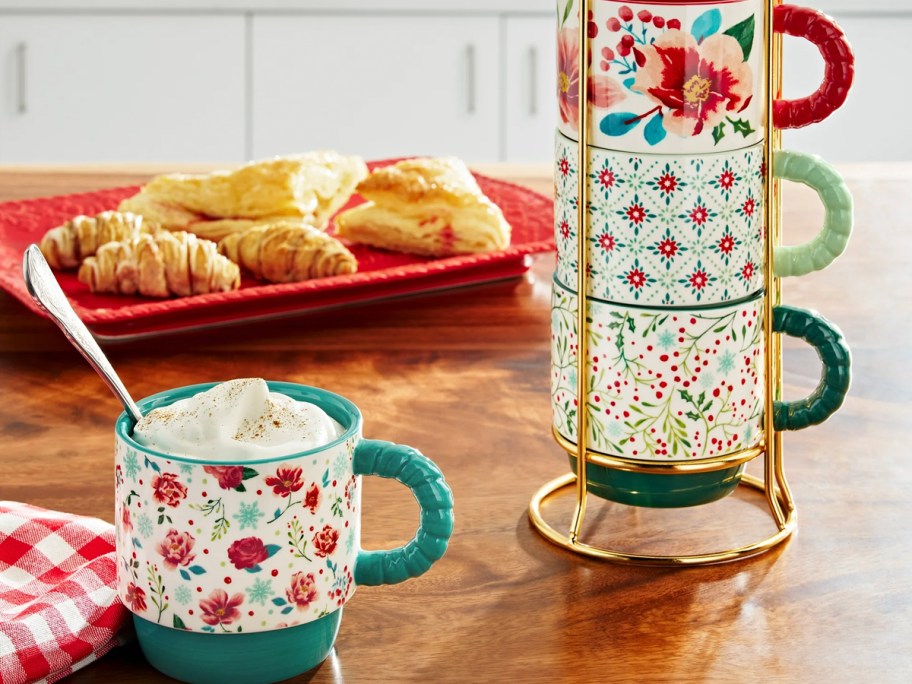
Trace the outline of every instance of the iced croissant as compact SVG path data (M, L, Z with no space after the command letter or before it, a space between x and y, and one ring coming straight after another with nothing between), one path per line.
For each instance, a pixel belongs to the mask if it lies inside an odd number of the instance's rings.
M415 158L377 169L357 186L357 190L368 202L339 214L335 220L338 235L351 241L395 251L438 257L503 249L510 243L511 229L500 209L483 194L471 172L461 160L453 158Z
M58 269L69 269L78 267L84 258L94 255L100 246L107 243L130 239L142 233L154 232L156 228L140 216L129 212L105 211L93 217L82 215L76 216L62 225L49 230L43 237L40 243L41 251L51 267Z
M105 244L99 248L95 256L85 259L78 273L79 280L89 286L92 291L153 297L183 296L235 290L240 286L240 274L238 266L218 253L216 244L186 232L160 231L154 234L142 234L130 240Z
M121 202L120 209L141 214L170 230L185 230L216 241L230 234L285 218L306 223L324 229L331 216L348 201L358 183L367 176L367 167L362 159L329 151L322 151L269 159L250 163L239 168L198 175L172 174L157 176L144 186L140 193Z
M357 261L353 254L338 240L310 226L294 223L280 222L271 225L253 228L243 233L232 234L219 243L219 252L260 278L277 283L290 282L357 272Z

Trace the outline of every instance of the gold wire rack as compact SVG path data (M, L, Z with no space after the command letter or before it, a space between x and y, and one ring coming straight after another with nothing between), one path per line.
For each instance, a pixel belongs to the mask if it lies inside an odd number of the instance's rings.
M796 508L785 476L782 459L782 435L773 427L774 403L780 399L782 371L781 337L773 332L773 310L781 301L781 286L773 271L773 253L781 234L781 200L779 182L772 173L774 151L781 148L781 133L773 125L773 103L782 96L782 39L773 29L774 8L783 0L767 0L764 9L763 40L766 75L764 161L768 179L764 186L764 216L767 226L764 312L765 348L765 391L763 421L763 440L756 446L735 453L693 462L653 462L622 459L590 451L587 442L587 402L588 320L585 294L588 290L588 231L589 120L588 89L590 72L587 21L591 0L580 0L578 126L577 156L580 180L577 199L578 251L577 291L580 301L577 311L577 404L581 407L576 416L576 444L553 432L559 445L577 460L577 475L571 472L547 483L537 491L530 502L529 517L534 527L548 540L575 553L619 563L659 566L698 566L744 559L769 550L789 537L797 527ZM683 555L657 555L609 549L580 541L589 491L588 465L592 464L632 472L671 474L711 472L746 463L763 456L763 478L742 474L740 484L763 493L776 528L775 532L755 542L734 548ZM568 532L561 533L545 519L541 509L549 499L575 491L576 502Z

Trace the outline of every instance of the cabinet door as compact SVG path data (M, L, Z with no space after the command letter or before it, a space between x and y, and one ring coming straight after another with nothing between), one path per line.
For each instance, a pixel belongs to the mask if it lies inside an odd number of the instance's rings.
M5 15L0 22L0 65L2 76L0 95L0 162L27 163L146 161L231 161L245 158L245 72L244 17L137 15L41 15Z
M370 158L418 155L457 155L470 162L495 161L499 158L499 24L495 17L413 16L344 16L271 16L254 18L253 43L253 148L256 157L313 149L329 148Z
M506 20L505 97L505 160L511 162L525 162L548 163L553 156L554 138L557 122L556 79L556 21L550 17L511 17Z

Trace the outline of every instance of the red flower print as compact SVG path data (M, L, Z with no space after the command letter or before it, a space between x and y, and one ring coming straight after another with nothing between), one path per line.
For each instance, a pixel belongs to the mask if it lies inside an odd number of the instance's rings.
M163 473L159 475L156 475L152 481L152 487L154 491L153 496L155 500L171 507L177 507L182 499L187 497L187 488L177 480L177 475L173 473Z
M688 279L688 281L695 290L702 290L708 283L708 277L706 272L701 269L697 269Z
M316 513L316 510L319 504L319 499L320 491L316 483L313 483L306 493L305 498L302 504L304 508L308 508L312 514Z
M626 279L630 285L635 289L638 289L644 286L646 282L646 277L644 272L637 268L632 268L626 275Z
M576 29L566 28L560 31L558 38L557 60L559 113L562 121L576 131L578 126L579 102L579 85L580 73L578 61L579 47L579 37ZM594 107L609 108L626 97L623 87L607 74L589 77L588 92L589 104Z
M561 174L566 177L569 173L570 167L569 163L566 157L562 157L558 163L558 167Z
M142 612L146 610L147 606L145 600L145 593L142 589L138 587L132 582L130 582L127 587L124 602L130 609L133 612Z
M599 172L598 177L599 183L606 189L614 186L616 180L614 172L610 169L604 168Z
M735 246L735 242L733 237L730 233L725 233L719 241L718 246L719 251L726 255L731 253Z
M254 537L246 537L233 542L228 549L227 553L230 561L238 570L253 568L263 561L270 557L261 539Z
M356 491L357 481L356 476L353 475L346 485L344 493L346 501L346 507L351 510Z
M650 45L641 47L645 62L638 71L632 89L645 95L668 110L663 116L664 127L671 133L684 137L698 135L707 127L712 128L723 121L727 113L742 111L749 103L752 93L752 73L749 65L744 62L742 49L736 39L726 34L716 34L708 37L698 44L696 38L688 33L673 29L669 20L667 31Z
M677 189L678 183L676 176L670 173L665 173L657 179L656 183L659 189L666 194L671 194Z
M602 248L606 252L610 252L614 250L616 246L616 242L615 237L611 235L606 233L602 233L598 239L598 243Z
M243 467L239 466L203 466L205 472L216 477L220 488L228 490L234 489L240 485L243 479Z
M568 239L570 234L570 229L568 221L562 220L559 225L559 230L561 235L564 240Z
M720 176L718 180L718 183L720 187L726 190L730 189L733 187L735 179L734 175L729 169L725 169Z
M666 259L672 259L677 253L679 248L677 242L671 238L667 238L660 242L657 246L658 251L661 256Z
M745 215L749 217L752 216L755 210L755 201L751 196L743 203L742 210Z
M317 532L312 540L315 548L316 556L325 557L330 554L335 550L339 537L339 532L329 525L325 525L321 531Z
M222 589L215 589L208 598L200 601L201 619L210 626L230 624L241 616L238 606L243 603L244 596L240 593L235 594L229 598L227 593Z
M694 224L699 226L704 224L708 218L708 213L707 208L701 205L697 205L689 214L689 217Z
M625 212L630 221L636 224L642 223L645 219L646 213L644 207L636 203L634 203L624 211Z
M291 468L285 467L279 467L277 471L276 475L265 478L265 483L273 488L273 493L286 499L291 493L296 492L302 488L305 482L301 479L302 471L302 467Z
M286 596L289 603L296 605L298 609L302 610L307 608L316 598L317 592L315 577L312 573L297 572L292 575L290 587L286 589Z
M755 267L752 262L746 262L741 271L741 275L743 279L747 281L751 279L754 273Z
M175 529L171 528L167 533L165 539L158 544L157 549L158 553L162 556L166 567L171 570L175 570L180 566L187 566L195 558L195 554L191 553L195 543L194 537L188 532L180 533Z
M122 527L125 532L129 533L133 528L130 512L128 507L125 505L122 512Z

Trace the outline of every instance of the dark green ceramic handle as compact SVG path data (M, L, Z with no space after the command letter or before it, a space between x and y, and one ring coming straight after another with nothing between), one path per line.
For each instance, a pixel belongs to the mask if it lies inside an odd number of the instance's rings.
M823 369L820 382L814 392L805 399L789 402L776 401L774 407L774 426L776 430L798 430L823 422L841 406L849 389L851 378L851 353L840 331L831 323L816 312L790 306L776 306L773 312L773 331L805 340L815 348L823 364Z
M359 585L395 584L424 573L445 553L454 526L453 503L451 491L438 467L414 448L385 441L362 440L356 448L354 456L354 473L360 475L373 475L395 479L409 487L417 500L420 508L420 523L414 538L402 547L384 551L359 551L354 574L355 583Z

